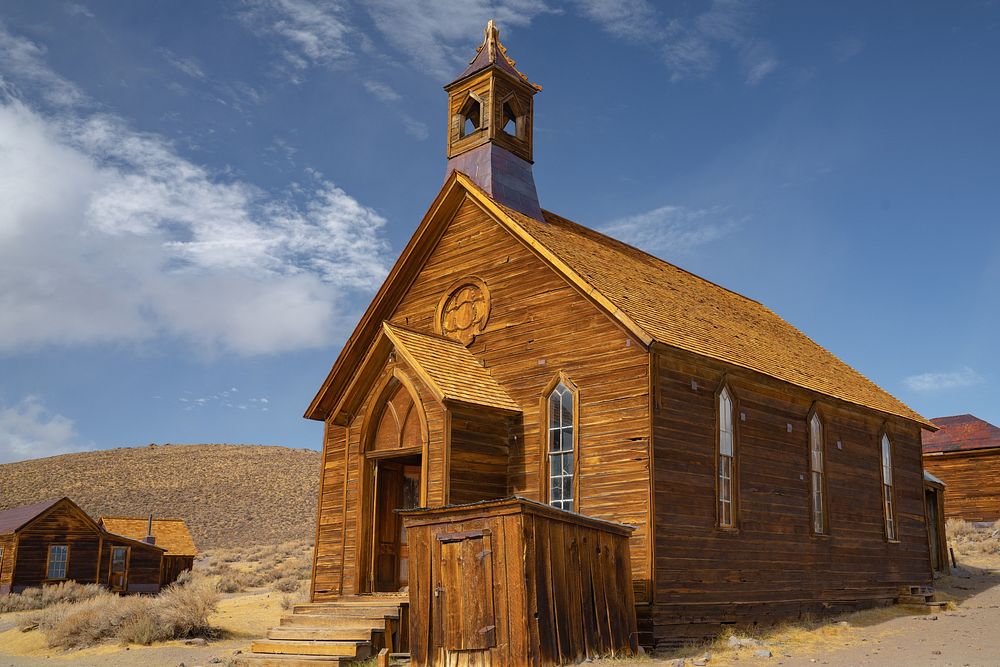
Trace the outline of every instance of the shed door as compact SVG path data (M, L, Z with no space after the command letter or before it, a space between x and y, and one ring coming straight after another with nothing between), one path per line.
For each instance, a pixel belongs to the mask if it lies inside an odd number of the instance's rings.
M116 546L111 548L111 557L109 579L109 586L112 591L123 592L127 589L127 574L128 556L129 548Z
M493 561L490 530L485 530L438 535L436 545L440 553L434 572L434 647L447 651L482 650L492 648L496 643L493 591Z

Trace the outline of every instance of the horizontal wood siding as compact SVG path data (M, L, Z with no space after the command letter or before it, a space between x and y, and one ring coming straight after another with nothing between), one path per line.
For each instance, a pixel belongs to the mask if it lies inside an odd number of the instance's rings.
M328 422L322 458L323 462L322 484L320 490L319 513L315 552L315 565L312 583L313 599L324 599L329 596L339 594L342 571L345 509L344 504L344 487L348 469L346 456L347 428Z
M879 437L883 423L881 416L832 404L819 404L825 434L829 535L813 535L810 520L810 476L807 421L813 397L804 392L733 369L726 378L736 401L736 529L728 530L716 527L716 396L726 368L680 353L658 353L655 417L656 601L653 617L657 642L670 643L718 631L720 623L766 622L802 613L879 604L895 596L903 585L930 584L931 576L924 511L920 437L917 426L894 420L887 429L892 439L899 543L885 540L881 485Z
M523 420L511 435L508 488L511 493L546 501L547 482L543 482L544 464L543 392L561 370L579 387L579 487L578 510L584 514L638 526L630 542L632 569L640 599L645 597L651 566L648 549L649 455L648 355L639 343L467 198L391 318L391 322L427 333L435 332L435 319L438 302L456 282L474 275L486 282L491 296L491 312L485 329L468 348L523 410ZM440 446L432 439L432 450Z
M470 503L482 500L501 498L508 495L507 472L509 461L509 418L489 410L454 409L450 411L451 423L450 502L454 504Z
M3 551L0 561L0 594L4 594L8 592L12 574L15 556L14 549L15 538L13 534L0 535L0 547Z
M928 455L924 457L925 469L943 481L946 485L945 495L946 499L945 507L946 517L961 519L972 522L994 522L1000 519L1000 450L972 451Z
M93 583L97 581L100 532L82 518L81 514L65 503L58 505L19 531L15 570L12 583L15 591L24 587L37 586L48 583L47 572L48 546L54 544L65 544L69 546L69 552L66 579L84 583Z

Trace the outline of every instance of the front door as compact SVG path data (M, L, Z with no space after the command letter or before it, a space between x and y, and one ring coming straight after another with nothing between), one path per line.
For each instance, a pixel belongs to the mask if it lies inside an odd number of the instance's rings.
M940 531L937 493L933 489L925 488L925 500L927 509L929 529L929 543L931 564L934 571L938 571L942 570L941 557L941 546L939 536L944 531Z
M372 592L397 592L408 585L408 545L401 518L395 510L413 508L419 505L420 471L419 456L415 462L409 458L386 459L375 462L375 501L373 531Z
M112 591L121 592L125 592L127 588L127 573L129 549L128 547L113 546L111 550L111 556L109 580L109 587Z

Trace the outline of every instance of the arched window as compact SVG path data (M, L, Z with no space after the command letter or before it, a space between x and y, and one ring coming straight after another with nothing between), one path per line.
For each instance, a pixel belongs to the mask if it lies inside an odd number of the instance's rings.
M481 105L478 100L470 96L463 105L460 112L461 117L460 136L464 137L474 133L482 127L481 122L482 118L481 111Z
M734 446L733 403L731 394L728 387L723 387L718 396L718 522L720 527L734 527L735 488L734 479Z
M814 413L809 420L809 433L810 451L812 528L814 533L823 534L827 532L828 526L825 499L825 474L823 425L818 414Z
M400 383L396 382L396 386L392 390L378 418L378 423L368 447L371 450L405 449L422 446L422 431L416 406L408 390Z
M881 440L881 468L885 525L885 533L888 540L893 541L897 540L897 530L894 512L893 473L891 451L891 443L887 434L883 433Z
M574 511L575 442L575 396L573 390L561 380L547 397L548 411L547 445L548 461L549 501L552 506L569 511Z

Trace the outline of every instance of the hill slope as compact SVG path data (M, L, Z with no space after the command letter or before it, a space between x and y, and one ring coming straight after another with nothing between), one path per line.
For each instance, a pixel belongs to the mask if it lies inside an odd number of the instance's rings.
M275 543L313 537L319 477L320 452L269 446L209 444L205 445L154 445L78 453L0 465L0 510L54 497L69 496L95 519L102 515L154 516L186 519L199 548Z

